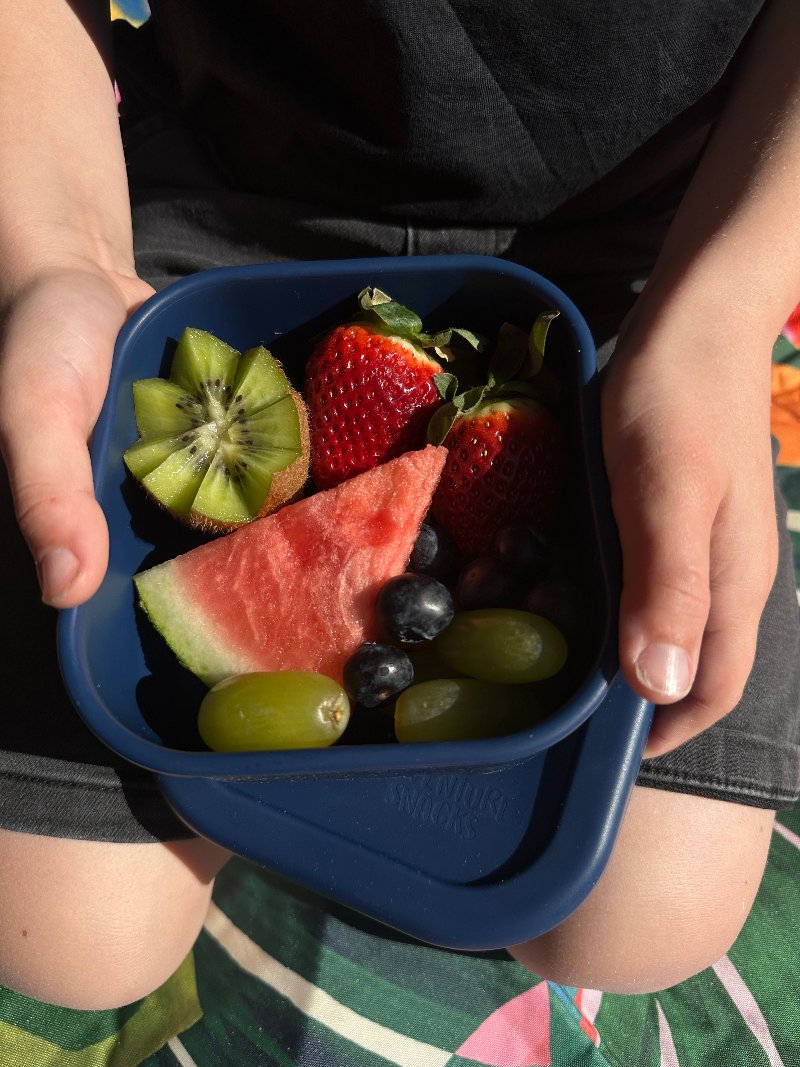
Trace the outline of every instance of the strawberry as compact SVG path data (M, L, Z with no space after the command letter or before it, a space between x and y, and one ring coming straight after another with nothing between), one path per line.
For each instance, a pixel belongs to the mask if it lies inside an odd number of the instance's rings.
M437 383L446 404L434 414L429 427L429 441L444 444L450 451L431 506L433 518L449 534L466 560L488 553L498 529L520 521L541 529L552 524L560 495L564 469L564 442L560 422L548 405L553 400L553 378L542 364L544 340L553 312L546 312L538 318L522 352L518 346L521 331L505 327L485 385L458 393L454 377L444 374Z
M365 289L358 295L363 314L358 319L336 326L320 340L307 363L305 391L308 405L312 445L311 472L315 485L322 490L378 465L407 451L424 447L431 414L444 403L434 380L443 368L441 360L451 358L447 346L455 332L475 346L478 341L465 331L445 330L433 336L424 332L420 318L376 289Z

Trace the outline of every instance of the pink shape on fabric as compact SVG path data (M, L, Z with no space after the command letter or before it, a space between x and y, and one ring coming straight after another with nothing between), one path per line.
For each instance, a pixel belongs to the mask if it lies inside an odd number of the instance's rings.
M495 1010L456 1051L457 1055L494 1067L550 1067L550 1001L547 981L542 982L514 998Z
M781 331L791 344L800 349L800 305L799 303Z

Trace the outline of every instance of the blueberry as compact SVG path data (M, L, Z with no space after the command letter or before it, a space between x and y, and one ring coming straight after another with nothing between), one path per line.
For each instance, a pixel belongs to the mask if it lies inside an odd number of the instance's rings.
M543 575L548 569L552 559L552 550L544 534L529 525L518 523L502 527L497 531L493 543L493 553L508 570L533 580Z
M483 556L477 558L463 568L458 577L455 589L455 600L460 610L470 610L478 608L517 607L522 595L519 578L507 570L497 558L490 556Z
M414 682L414 668L408 655L403 650L390 645L377 643L363 643L347 661L344 668L344 686L353 703L365 708L375 708L390 700Z
M454 612L453 598L445 585L431 576L408 572L389 580L382 588L378 596L376 605L378 620L386 636L403 643L411 644L432 639L445 629L452 619Z
M411 554L408 570L413 573L429 575L446 583L454 576L458 566L458 557L454 543L445 532L424 522L420 527L418 535Z

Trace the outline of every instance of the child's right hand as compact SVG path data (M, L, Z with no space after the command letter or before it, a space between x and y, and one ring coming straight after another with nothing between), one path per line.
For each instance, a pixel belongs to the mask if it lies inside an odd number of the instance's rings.
M9 295L1 309L4 327L0 343L0 447L7 467L17 518L35 561L45 602L60 608L74 606L87 600L99 586L107 567L108 535L104 516L94 496L87 443L105 396L116 335L127 317L153 290L137 277L105 272L93 264L79 263L72 267L47 270L29 281L17 292Z

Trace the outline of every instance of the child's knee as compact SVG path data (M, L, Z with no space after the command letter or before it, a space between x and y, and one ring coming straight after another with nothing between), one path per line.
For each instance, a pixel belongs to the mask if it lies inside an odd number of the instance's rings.
M538 975L560 983L623 993L650 992L666 988L700 972L725 955L739 934L755 898L766 861L773 817L771 812L718 801L637 787L633 792L614 853L596 887L582 905L558 927L539 938L511 949L512 955Z
M84 1010L111 1008L139 1000L167 980L190 951L205 918L215 869L203 854L203 842L190 842L175 846L147 845L108 845L1 833L0 838L3 860L0 889L0 983L41 1001Z
M26 945L11 945L3 938L3 960L0 966L0 982L15 991L37 1000L69 1008L91 1011L115 1008L133 1003L154 991L174 973L188 953L199 929L199 925L185 931L185 936L151 944L144 936L137 941L132 927L123 933L106 931L101 934L89 929L85 936L75 937L72 930L49 930L50 937L47 952L30 951Z
M713 916L699 911L678 917L674 910L663 923L657 914L647 926L631 920L625 907L594 918L590 927L567 921L554 931L509 950L515 958L538 976L560 984L596 989L611 993L644 993L660 991L692 977L713 964L726 954L740 932L745 916L739 908L730 905L726 908L713 907Z

